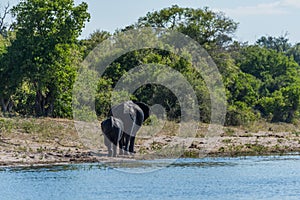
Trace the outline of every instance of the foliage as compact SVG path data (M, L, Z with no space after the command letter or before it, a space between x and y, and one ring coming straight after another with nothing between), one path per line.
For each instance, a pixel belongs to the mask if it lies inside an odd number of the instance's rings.
M300 66L300 43L298 43L296 44L290 48L287 52L287 54L290 58L291 56Z
M16 19L14 26L16 36L8 50L5 60L7 70L13 73L13 78L7 71L6 77L11 77L12 81L8 80L8 85L12 82L16 83L11 87L17 88L24 84L21 83L25 81L30 85L29 89L34 90L36 99L28 98L29 102L23 102L31 109L31 113L22 113L25 114L32 114L38 116L57 116L66 117L71 115L71 100L70 95L76 72L75 64L78 64L78 49L76 46L77 39L84 25L85 21L89 19L89 15L87 12L87 5L85 2L75 7L73 0L24 0L10 10ZM30 107L34 103L34 108Z
M291 48L291 44L288 41L288 39L285 34L285 36L276 37L268 36L269 37L263 36L259 39L258 39L256 43L260 46L266 48L275 50L277 52L286 52Z
M84 56L85 58L88 54L90 52L96 47L102 43L100 42L102 42L110 37L112 35L109 32L105 31L96 30L91 34L90 35L87 39L84 39L80 41L81 46L84 47Z
M246 125L260 118L259 113L254 113L250 106L248 106L243 102L235 102L235 104L233 105L229 105L228 108L226 116L226 120L225 125L236 125L234 126L241 125Z
M207 8L201 9L181 8L176 5L172 6L172 7L163 9L159 11L149 12L146 16L139 18L136 26L140 27L142 26L160 28L164 28L178 31L191 37L201 45L216 43L223 45L232 40L231 39L231 34L235 31L237 27L237 23L227 17L222 13L213 12Z
M292 122L292 121L299 109L299 92L300 88L299 83L300 67L293 59L288 57L281 52L278 52L272 49L267 49L263 47L255 46L250 46L245 48L240 59L239 65L242 70L243 71L252 75L261 81L261 84L259 90L259 99L255 107L265 116L271 118L271 121L277 122L279 121L288 122Z
M86 2L75 6L73 0L23 0L10 10L15 20L10 26L0 22L0 100L2 112L15 113L26 115L60 117L71 117L73 113L72 106L79 106L74 115L79 119L94 120L96 115L103 117L107 114L112 102L117 103L129 95L126 91L115 93L114 88L122 77L125 84L130 85L138 79L149 78L153 80L162 79L168 81L172 81L177 88L184 90L175 75L166 75L165 71L168 67L179 73L190 83L197 97L199 110L201 114L201 121L210 123L211 105L211 96L204 80L200 73L193 68L190 54L181 57L170 51L148 48L136 50L121 55L107 67L102 77L97 76L80 65L83 59L90 56L90 52L104 44L102 43L115 34L125 34L118 40L142 41L150 45L154 42L149 38L141 38L138 33L135 38L126 38L125 30L137 30L141 27L161 28L181 32L201 44L213 59L221 74L226 91L227 103L226 125L236 125L247 124L260 118L275 122L292 122L299 118L300 88L300 43L292 45L286 36L275 37L269 36L264 36L258 39L254 45L233 41L232 36L237 28L238 24L221 12L215 12L207 8L200 9L182 8L176 5L156 11L150 12L138 19L136 23L112 33L96 29L87 39L78 39L86 21L90 19ZM158 84L146 84L134 91L130 99L142 101L150 105L161 104L166 110L168 119L176 121L181 117L179 101L169 88ZM144 71L133 72L129 70L138 66L155 64L156 68L152 78ZM116 52L108 52L98 60L104 63ZM87 77L78 77L78 73L87 73ZM9 13L6 6L4 16ZM76 77L79 83L74 85ZM73 90L77 86L81 91ZM78 97L75 101L74 95Z

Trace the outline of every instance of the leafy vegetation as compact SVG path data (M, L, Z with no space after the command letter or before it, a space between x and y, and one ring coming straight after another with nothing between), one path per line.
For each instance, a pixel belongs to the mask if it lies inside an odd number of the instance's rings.
M2 109L5 113L8 109L9 102L13 102L15 111L24 114L39 116L56 116L65 117L71 115L71 91L76 75L76 66L79 62L78 58L81 53L77 44L77 39L85 23L89 18L87 11L87 5L85 2L75 7L73 0L58 0L54 1L32 0L22 1L10 10L16 21L13 25L13 31L15 38L11 40L11 45L7 48L7 52L2 55L1 64L1 79L3 82L0 86L2 91L6 93L1 95Z
M0 100L2 113L6 115L41 116L72 118L72 89L79 70L79 65L90 52L99 44L114 34L143 27L161 28L177 31L187 35L202 45L215 62L222 76L226 91L227 105L226 125L233 125L247 124L260 118L273 122L286 122L290 123L299 118L300 90L299 66L300 62L300 44L291 44L286 36L274 37L260 37L255 44L242 43L237 41L233 41L232 37L239 24L221 13L212 11L208 8L199 9L185 8L174 6L157 11L150 12L138 19L136 23L112 33L97 30L85 39L79 40L78 37L90 17L87 11L88 6L85 2L75 6L74 0L24 0L10 10L15 22L9 26L3 23L8 12L7 7L1 15L0 20ZM178 71L189 81L195 92L199 103L198 108L201 114L201 121L210 122L210 96L203 78L200 73L194 70L188 58L184 58L167 51L156 49L142 49L127 53L114 60L96 83L95 107L97 115L104 116L109 109L114 86L123 75L135 66L154 63L162 67L166 65ZM169 89L159 85L147 84L136 90L132 98L152 105L159 104L163 105L166 109L168 120L178 120L181 114L179 101ZM130 82L135 80L126 80Z

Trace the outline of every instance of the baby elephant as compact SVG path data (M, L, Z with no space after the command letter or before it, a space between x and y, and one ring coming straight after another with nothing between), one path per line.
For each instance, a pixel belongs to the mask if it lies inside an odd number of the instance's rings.
M111 156L116 157L117 153L117 147L119 142L120 150L122 146L121 138L122 139L124 127L123 126L123 122L119 119L112 116L111 116L102 122L101 123L101 127L102 131L104 134L104 142L108 149L108 156L111 157Z

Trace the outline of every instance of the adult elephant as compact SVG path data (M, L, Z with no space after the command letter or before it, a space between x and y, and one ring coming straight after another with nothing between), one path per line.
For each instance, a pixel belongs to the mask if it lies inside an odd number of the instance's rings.
M121 148L122 144L121 140L123 136L123 128L124 130L123 122L119 119L116 118L112 116L110 116L105 120L101 122L101 128L104 135L104 143L106 146L108 150L108 156L111 157L111 156L116 157L117 153L117 149L118 143L120 148Z
M149 106L141 102L140 102L127 101L112 107L109 113L109 116L112 116L119 119L123 122L124 127L123 132L123 137L121 140L121 146L122 146L120 154L124 153L126 154L130 153L134 153L134 145L137 131L139 130L145 120L149 117L150 113L150 109ZM124 150L125 152L122 151Z

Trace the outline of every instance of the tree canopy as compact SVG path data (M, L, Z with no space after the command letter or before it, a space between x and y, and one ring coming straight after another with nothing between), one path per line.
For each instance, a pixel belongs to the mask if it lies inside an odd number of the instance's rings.
M21 2L11 9L12 14L16 21L13 25L16 36L4 57L6 71L13 74L4 76L13 79L7 83L16 82L14 88L18 87L22 89L24 93L29 92L26 96L32 96L25 102L29 105L23 106L30 108L34 105L34 110L25 110L20 112L30 113L39 116L43 116L70 115L70 97L64 95L70 93L75 78L76 72L75 64L79 62L76 54L80 54L77 45L77 39L83 28L85 23L90 17L87 11L87 4L85 3L75 6L73 0L27 0ZM12 97L12 93L6 98L15 98L15 103L24 100L23 96L18 96ZM64 102L57 104L59 101ZM27 87L27 91L23 90ZM62 107L63 104L68 105Z
M236 31L238 23L235 22L227 17L222 13L218 12L214 12L206 7L204 9L182 8L176 5L157 11L147 13L146 16L139 18L137 23L132 26L141 27L145 26L147 27L162 28L174 30L178 31L189 36L198 42L202 45L213 43L217 43L221 45L226 44L227 42L232 40L231 35Z
M8 8L3 11L4 15L0 16L0 91L1 109L3 113L17 113L23 115L61 117L72 117L72 89L82 60L99 44L115 34L129 30L137 30L142 27L162 28L183 33L199 43L207 50L220 71L226 91L227 105L226 125L241 125L262 118L275 122L292 122L299 119L300 81L299 71L300 57L300 45L290 43L286 35L278 37L263 36L257 40L255 44L242 43L233 39L233 35L237 29L238 23L227 17L224 13L212 11L208 8L183 8L176 5L160 10L147 13L130 26L119 29L114 34L98 29L85 39L77 39L86 22L90 19L90 15L87 11L88 7L86 3L75 5L73 0L23 0L10 10L15 21L10 25L3 25L3 18L7 14ZM164 50L147 48L129 52L115 59L96 82L95 108L98 115L103 117L109 110L113 89L121 77L134 67L143 64L156 64L162 69L166 65L179 72L187 79L193 88L198 99L198 108L201 114L201 121L210 122L211 99L203 77L193 68L188 56L184 58ZM177 98L172 92L163 86L152 84L147 84L136 90L132 98L153 105L158 103L165 106L169 120L176 120L180 118L180 106ZM133 82L134 78L126 81Z

